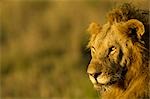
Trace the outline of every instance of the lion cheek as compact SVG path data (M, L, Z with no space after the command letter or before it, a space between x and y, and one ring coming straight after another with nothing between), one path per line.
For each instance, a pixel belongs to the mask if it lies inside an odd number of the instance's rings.
M121 67L129 66L130 64L130 58L126 58L124 56L120 62Z
M97 80L98 82L98 83L102 84L106 84L110 82L111 77L109 77L105 75L101 74L103 75L98 76Z

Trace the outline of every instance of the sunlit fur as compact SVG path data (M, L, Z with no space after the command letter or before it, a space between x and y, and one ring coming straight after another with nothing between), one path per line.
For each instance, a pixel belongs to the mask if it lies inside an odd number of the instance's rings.
M129 4L125 4L119 8L118 8L110 12L108 15L109 20L104 26L100 27L98 24L94 23L91 24L88 30L91 34L90 33L91 37L88 46L91 50L91 54L92 58L87 70L88 73L95 71L98 72L103 72L101 73L106 75L106 80L108 76L110 83L112 79L113 80L117 82L114 83L106 86L100 84L97 86L94 84L98 88L101 95L102 99L148 99L150 98L150 94L149 90L150 86L149 79L149 55L148 57L149 52L147 40L149 40L144 37L144 35L148 34L148 27L147 29L148 20L146 20L146 16L142 18L144 19L136 18L143 15L142 14L138 9L139 13L137 14L137 10ZM132 34L128 24L129 20L132 20L133 18L135 22L134 26L142 23L144 27L145 31L140 31L142 27L139 25L138 30L135 30L142 34ZM107 53L109 49L111 46L115 46L116 50L115 54L111 55ZM135 16L125 13L132 11L132 14L136 14ZM104 86L105 91L101 91ZM93 83L95 79L90 79L93 80ZM136 25L136 20L137 20L137 24ZM140 35L140 37L137 36Z

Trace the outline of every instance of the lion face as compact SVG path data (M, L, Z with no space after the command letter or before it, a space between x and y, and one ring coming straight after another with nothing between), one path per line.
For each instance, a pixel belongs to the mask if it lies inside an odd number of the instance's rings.
M140 38L139 34L140 36L143 32L141 28L142 25L141 24L138 20L131 20L127 22L110 24L108 23L101 27L97 24L96 23L92 23L88 29L91 34L91 38L89 44L89 46L91 50L91 54L92 58L88 67L87 72L91 81L96 89L102 91L107 91L111 86L119 83L124 80L125 76L126 73L129 68L130 61L132 52L131 51L132 49L133 39L137 40ZM133 32L136 32L136 35L133 36ZM133 27L132 29L130 28ZM133 30L136 29L135 31ZM142 33L140 34L137 33Z

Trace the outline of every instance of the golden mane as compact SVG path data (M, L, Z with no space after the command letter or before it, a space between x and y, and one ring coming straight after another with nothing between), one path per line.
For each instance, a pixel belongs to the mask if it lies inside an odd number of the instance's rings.
M125 22L131 19L136 19L142 22L144 26L145 30L145 32L143 36L143 39L146 44L145 44L147 49L148 47L149 49L150 44L149 46L149 15L150 11L145 9L139 9L134 6L134 5L127 3L125 3L123 4L118 7L117 7L108 13L107 16L108 21L112 24L115 22Z

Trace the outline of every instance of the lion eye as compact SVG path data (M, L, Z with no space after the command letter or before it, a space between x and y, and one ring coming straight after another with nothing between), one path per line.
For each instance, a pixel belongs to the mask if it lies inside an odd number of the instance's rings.
M96 51L95 47L92 46L91 49L91 50L94 54Z
M116 46L115 48L114 46L109 49L109 54L113 54L117 51Z

